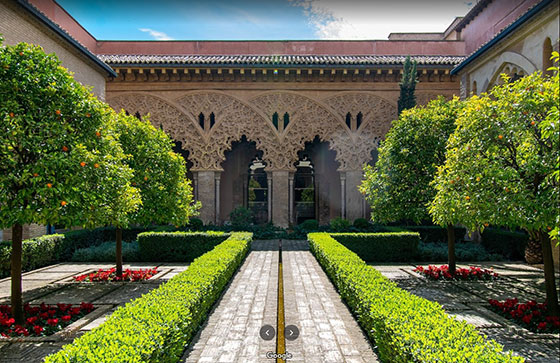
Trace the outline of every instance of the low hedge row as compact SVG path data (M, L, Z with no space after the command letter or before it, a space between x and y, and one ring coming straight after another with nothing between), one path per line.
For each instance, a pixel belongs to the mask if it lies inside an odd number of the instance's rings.
M208 312L242 262L249 250L252 237L251 233L232 233L230 237L211 251L196 259L187 270L172 278L169 282L116 310L102 325L65 346L62 350L46 358L44 362L177 362L186 346L193 337L201 323L205 320Z
M190 262L207 252L228 238L231 235L222 232L146 232L138 234L137 238L138 242L138 251L140 260L148 262Z
M500 254L511 260L524 260L525 249L528 243L529 237L526 233L503 230L490 228L486 228L482 234L482 245L490 252Z
M330 235L337 241L355 253L362 259L369 262L406 261L413 261L419 253L418 247L420 240L420 235L416 232L393 232L391 233L331 233Z
M504 353L502 347L494 341L483 338L472 325L458 321L448 316L439 304L416 296L400 288L362 260L354 253L339 243L327 233L313 233L308 235L311 250L357 318L360 324L379 348L380 357L383 361L398 362L524 362L523 358L513 356L511 352Z
M22 271L28 271L46 266L53 263L57 258L61 250L65 244L65 236L61 234L56 234L52 235L48 235L22 241ZM11 242L6 241L0 242L0 279L11 275Z

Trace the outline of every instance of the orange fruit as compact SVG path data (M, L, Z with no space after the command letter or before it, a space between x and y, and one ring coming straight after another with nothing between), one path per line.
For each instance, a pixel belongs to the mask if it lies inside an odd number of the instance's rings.
M484 223L484 226L487 227L490 225L488 223Z
M94 168L99 168L99 164L97 163L95 163L94 166Z
M465 197L466 200L470 200L470 197L468 196Z
M10 112L9 115L11 118L15 117L15 114L12 112Z
M102 136L101 135L101 134L98 130L96 133L97 138L98 137Z
M64 206L68 203L65 201L61 201L60 205L61 203L61 206Z
M531 121L531 125L534 126L535 125L535 121Z
M86 113L86 117L90 118L89 117L92 115L90 113Z
M132 182L132 185L135 186L136 186L136 182Z
M147 181L148 179L147 175L146 177L145 175L144 180Z
M83 167L85 167L86 163L84 162L80 162L80 166Z
M454 184L455 182L455 180L450 180L450 184Z
M48 183L46 184L48 188L52 188L52 184L50 183Z
M63 146L62 149L65 153L66 152L69 150L67 146Z
M40 175L38 173L34 173L33 175L34 177L38 177Z
M505 190L507 192L509 192L509 188L506 187Z
M19 55L22 56L25 54L22 52L20 52Z
M499 140L503 139L503 135L498 135L498 139L501 139Z
M480 177L478 177L477 176L476 181L480 181Z
M62 114L61 113L61 111L59 110L57 110L54 112L58 115Z

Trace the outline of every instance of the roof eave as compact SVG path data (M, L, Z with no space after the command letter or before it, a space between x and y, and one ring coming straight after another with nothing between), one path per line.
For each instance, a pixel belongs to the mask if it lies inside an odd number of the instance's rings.
M102 69L111 77L116 77L118 76L114 70L108 65L95 56L95 55L65 32L57 25L33 6L25 0L16 0L18 4L28 11L32 15L42 23L73 46L81 53L95 64Z
M526 13L511 24L498 34L492 39L481 47L453 69L451 72L452 75L456 75L464 68L487 51L494 45L506 37L529 20L538 13L544 8L553 2L555 0L544 0L536 5Z

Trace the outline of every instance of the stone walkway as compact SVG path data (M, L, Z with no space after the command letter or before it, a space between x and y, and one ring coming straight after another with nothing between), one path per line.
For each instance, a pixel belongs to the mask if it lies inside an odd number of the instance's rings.
M297 325L301 335L294 341L286 340L286 351L294 356L289 361L302 362L376 362L377 359L368 341L346 307L341 301L340 297L310 252L306 241L283 241L283 260L285 325ZM186 351L183 358L183 362L275 362L265 356L267 352L276 352L276 339L267 342L259 337L259 329L266 324L277 327L278 241L254 241L252 250L219 303L211 313L208 320Z
M436 302L440 303L449 314L474 325L480 332L497 341L507 350L511 350L525 358L528 362L549 363L560 362L560 334L535 334L490 310L487 302L490 298L500 300L517 297L522 303L533 299L543 303L545 299L544 284L544 274L542 270L522 263L499 263L474 263L470 265L486 268L493 268L503 279L490 282L456 281L449 282L445 281L440 282L430 281L412 271L417 265L388 265L370 264L388 278L394 281L402 288L414 294ZM457 267L467 267L465 264ZM560 277L557 273L557 282Z
M152 264L136 263L132 265L125 264L124 268L141 269L157 267L161 271L149 280L143 282L127 283L118 282L106 283L76 283L72 281L72 276L87 273L100 268L109 268L114 265L99 263L63 263L28 272L23 274L23 295L24 301L33 304L44 302L48 304L64 303L79 304L83 302L93 303L97 309L93 312L72 325L74 330L67 334L56 334L50 337L14 339L6 340L0 340L0 363L9 362L41 362L44 357L60 349L63 345L71 343L75 338L96 327L104 321L118 307L150 291L188 267L188 264L169 263L163 264ZM0 304L9 304L10 288L10 279L0 279Z

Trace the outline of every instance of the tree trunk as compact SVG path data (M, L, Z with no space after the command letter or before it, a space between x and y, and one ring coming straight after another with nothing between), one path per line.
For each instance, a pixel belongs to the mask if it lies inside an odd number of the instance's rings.
M449 274L454 275L456 271L455 250L455 238L454 227L451 223L447 225L448 247L448 256Z
M123 276L122 275L123 269L122 264L123 266L122 251L122 228L118 227L116 229L116 275L119 277Z
M11 264L11 305L12 315L15 320L15 324L24 325L23 305L22 294L22 250L23 228L21 224L16 224L12 226L12 241Z
M549 314L555 316L560 316L559 311L558 297L555 282L554 268L552 252L551 241L547 232L545 231L539 231L538 233L542 246L542 251L544 266L545 281L547 304L547 309Z

